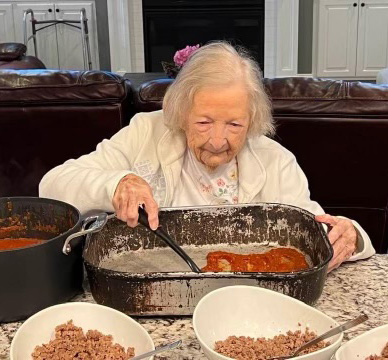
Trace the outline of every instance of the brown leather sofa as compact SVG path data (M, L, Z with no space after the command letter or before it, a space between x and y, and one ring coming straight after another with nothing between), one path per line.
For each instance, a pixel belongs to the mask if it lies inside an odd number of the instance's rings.
M277 123L276 139L295 154L310 183L312 198L318 201L329 213L347 216L359 221L369 234L378 253L388 251L388 86L304 78L265 79L266 88L272 100L274 117ZM159 110L166 89L172 82L168 79L148 82L136 89L131 87L129 82L114 74L96 71L91 72L38 70L0 70L0 196L37 195L39 182L46 171L70 158L74 158L94 150L97 143L111 136L127 123L134 112Z
M275 139L295 154L309 181L312 199L318 201L328 213L346 216L358 221L370 235L377 252L386 253L388 246L388 86L306 78L265 79L266 90L272 100L274 117L277 124L277 132ZM164 93L173 80L165 79L145 83L134 92L134 112L149 111L160 109Z
M70 158L75 158L94 150L97 144L105 138L109 138L121 128L127 115L132 97L131 89L128 82L121 77L108 72L92 71L87 72L77 71L29 70L0 70L0 196L38 196L38 184L47 171Z
M0 43L0 69L46 69L45 65L36 57L26 55L27 48L24 44L18 43Z

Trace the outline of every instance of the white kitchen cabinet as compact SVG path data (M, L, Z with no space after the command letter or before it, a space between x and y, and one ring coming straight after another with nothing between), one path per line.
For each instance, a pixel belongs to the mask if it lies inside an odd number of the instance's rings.
M316 0L315 4L314 53L313 60L315 67L314 75L321 77L366 78L375 78L379 70L388 66L388 0Z
M84 63L82 41L81 30L64 24L57 24L57 34L59 66L62 69L84 69ZM88 21L89 40L92 64L94 69L98 68L98 59L97 30L94 11L94 2L63 2L55 4L56 18L58 20L80 20L80 12L82 8L85 8ZM78 24L73 24L78 26Z
M55 26L51 26L41 31L38 31L37 36L37 55L34 51L33 40L31 39L28 43L27 50L27 54L36 56L44 63L46 67L55 69L59 68L57 43ZM25 11L29 9L33 10L35 19L39 21L48 20L53 20L55 17L54 7L53 3L47 3L24 2L22 3L14 3L14 15L15 23L16 41L24 44L23 16ZM27 21L27 36L31 37L31 24L30 22L31 18L28 14Z
M33 1L29 0L21 1L9 1L5 2L0 0L0 42L15 41L24 43L23 16L26 9L32 9L34 13L34 17L39 21L44 20L80 20L80 10L85 7L88 22L90 50L93 69L99 69L98 45L96 16L95 5L95 1L58 1L54 0L48 1ZM45 64L47 68L58 69L84 69L84 63L81 30L77 28L63 24L55 24L37 32L37 50L39 59ZM35 55L32 38L28 43L27 55ZM31 17L28 15L27 29L29 38L31 35L32 27L30 21ZM38 29L47 25L40 24L35 26ZM81 24L71 24L79 27ZM7 34L2 36L3 32Z
M15 40L14 22L13 13L12 3L0 3L0 42L14 42Z
M388 0L370 2L366 1L362 2L359 11L358 42L357 51L357 59L356 76L364 77L365 76L371 77L371 74L374 78L381 69L388 67Z
M355 1L346 0L342 1L330 0L319 1L318 25L317 39L318 43L317 54L317 74L319 77L332 76L341 76L345 77L355 75L356 57L357 51L357 24L358 8L353 6Z

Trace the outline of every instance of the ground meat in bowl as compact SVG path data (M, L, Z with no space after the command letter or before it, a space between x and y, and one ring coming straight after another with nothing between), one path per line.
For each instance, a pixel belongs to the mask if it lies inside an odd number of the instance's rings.
M111 335L104 335L100 332L96 330L88 330L85 335L82 328L75 326L71 320L65 324L61 324L55 328L55 338L48 343L40 346L36 346L32 355L33 360L71 360L75 359L90 360L127 360L134 357L134 348L130 347L127 350L119 344L113 344L113 339Z
M388 359L388 343L387 343L382 351L380 356L376 355L371 355L364 360L384 360Z
M317 336L315 332L310 331L306 328L305 332L298 330L294 332L288 331L286 335L282 334L278 335L271 339L261 338L254 339L254 338L242 336L238 337L232 335L223 341L217 341L215 344L215 351L225 356L239 360L265 360L275 356L288 355L292 354L297 349L305 343L313 339ZM330 345L330 342L321 341L321 342L304 350L301 354L311 353Z

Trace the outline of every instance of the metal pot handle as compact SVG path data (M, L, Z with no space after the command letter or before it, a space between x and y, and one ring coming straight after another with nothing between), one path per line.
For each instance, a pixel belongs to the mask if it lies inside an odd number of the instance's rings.
M115 217L115 214L99 213L99 214L88 217L84 220L82 224L81 231L72 234L67 237L64 244L62 251L67 256L71 251L70 241L75 238L91 233L99 232L105 225L109 219ZM89 225L88 229L85 228Z

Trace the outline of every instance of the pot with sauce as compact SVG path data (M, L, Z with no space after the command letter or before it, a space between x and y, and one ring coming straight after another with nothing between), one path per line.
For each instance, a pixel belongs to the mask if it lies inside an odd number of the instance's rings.
M62 253L62 249L65 239L71 234L81 230L81 221L79 211L69 204L59 201L50 199L29 197L0 198L0 323L21 320L46 307L66 301L82 291L83 272L82 251L82 238L78 237L72 241L72 252L67 256Z

